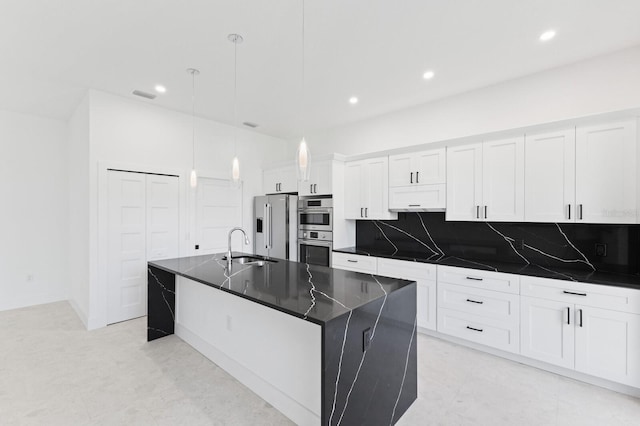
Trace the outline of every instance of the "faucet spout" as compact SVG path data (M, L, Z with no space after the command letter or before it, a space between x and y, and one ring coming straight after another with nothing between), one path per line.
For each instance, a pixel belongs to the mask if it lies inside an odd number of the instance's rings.
M232 243L232 235L234 231L239 231L243 232L245 245L249 245L250 241L245 230L240 227L234 227L229 231L228 236L228 240L227 261L228 269L231 269L232 255L231 245Z

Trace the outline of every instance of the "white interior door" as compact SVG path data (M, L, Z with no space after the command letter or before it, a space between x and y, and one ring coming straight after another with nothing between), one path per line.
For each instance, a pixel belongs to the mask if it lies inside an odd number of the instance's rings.
M146 180L145 174L114 171L108 171L108 178L108 248L108 301L107 320L109 324L145 315L146 311Z
M201 177L198 182L196 201L196 243L199 247L197 254L209 254L227 251L227 238L229 230L237 226L242 226L242 187L235 187L230 180ZM250 249L243 244L241 233L236 232L233 237L233 248L237 251Z
M108 175L108 219L107 316L107 323L110 324L146 315L147 302L147 261L179 256L179 218L178 214L179 198L178 178L173 176L161 176L109 170Z
M179 180L173 176L146 175L146 252L148 261L179 257Z

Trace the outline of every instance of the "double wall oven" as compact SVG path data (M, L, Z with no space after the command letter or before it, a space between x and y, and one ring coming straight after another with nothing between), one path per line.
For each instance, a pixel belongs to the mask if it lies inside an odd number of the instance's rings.
M298 203L298 258L300 262L318 265L331 266L332 242L333 220L333 207L332 198L299 198Z

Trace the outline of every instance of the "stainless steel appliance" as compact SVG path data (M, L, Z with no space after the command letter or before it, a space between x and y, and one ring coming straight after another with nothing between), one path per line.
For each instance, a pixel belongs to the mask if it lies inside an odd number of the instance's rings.
M325 266L331 266L332 244L332 232L326 231L313 231L300 229L298 232L298 246L299 262Z
M254 216L255 220L254 227L255 254L297 261L298 255L296 243L298 226L297 215L298 197L294 195L282 194L254 197Z
M333 220L333 202L332 198L322 197L314 197L312 198L300 198L298 201L298 220L299 224L298 237L298 256L300 262L318 265L331 266L332 242Z
M325 231L332 232L333 228L333 202L332 198L302 198L298 200L298 221L300 229L304 230Z

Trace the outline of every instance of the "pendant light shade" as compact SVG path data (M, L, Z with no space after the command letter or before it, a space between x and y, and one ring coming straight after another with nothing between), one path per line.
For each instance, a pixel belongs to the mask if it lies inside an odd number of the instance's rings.
M197 187L197 175L195 167L195 76L199 74L199 70L193 68L189 68L186 70L192 77L192 169L190 175L190 185L193 189Z
M232 180L235 185L239 184L240 180L240 174L239 161L237 156L233 158L232 167Z
M297 162L297 176L299 181L308 181L310 177L310 154L308 146L304 138L304 136L299 145L296 158Z

